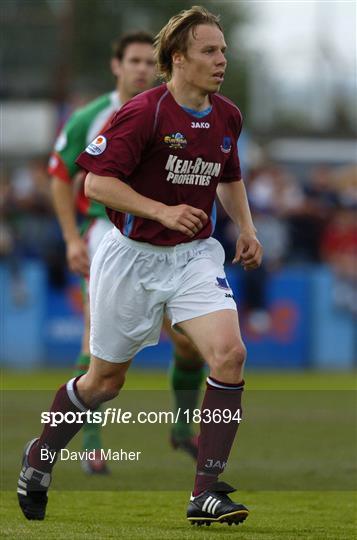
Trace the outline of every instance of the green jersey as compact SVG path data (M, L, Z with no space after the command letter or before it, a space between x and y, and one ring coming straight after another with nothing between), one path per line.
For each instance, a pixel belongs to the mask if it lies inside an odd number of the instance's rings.
M49 162L48 171L51 176L55 176L61 180L68 183L72 182L81 170L75 162L76 159L79 155L87 146L110 122L114 114L121 106L118 93L114 90L113 92L102 95L83 107L74 112L64 126L55 143L54 148ZM77 206L79 211L84 215L91 217L106 217L105 207L102 205L85 197L82 183L77 198Z

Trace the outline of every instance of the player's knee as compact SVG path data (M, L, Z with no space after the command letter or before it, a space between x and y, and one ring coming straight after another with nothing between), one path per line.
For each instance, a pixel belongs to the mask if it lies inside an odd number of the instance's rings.
M237 362L240 367L243 367L244 363L245 363L247 354L247 350L243 342L242 342L240 343L239 343L237 351Z
M123 380L119 379L105 379L102 381L101 388L101 392L103 397L103 401L108 401L114 399L118 394L124 383L124 377Z
M95 396L95 401L99 404L114 399L118 395L120 390L124 383L124 378L103 377L98 380L95 383L92 394Z
M114 384L104 380L98 389L98 391L100 402L104 402L109 401L118 396L119 390Z
M79 394L85 404L91 408L95 408L107 401L114 399L118 394L125 381L125 375L117 376L105 376L96 374L94 377L92 373L87 372L84 376L80 378L76 388L79 390Z
M246 358L246 348L242 342L238 342L229 346L227 346L220 350L215 352L211 360L211 367L218 371L223 371L226 373L231 373L232 375L239 372L242 368Z

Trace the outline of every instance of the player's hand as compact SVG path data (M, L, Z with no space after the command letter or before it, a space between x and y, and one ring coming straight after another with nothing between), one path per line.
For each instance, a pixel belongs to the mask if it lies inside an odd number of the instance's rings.
M160 215L159 220L161 224L170 229L179 231L192 238L204 227L207 222L208 218L207 214L203 210L184 204L174 206L164 206Z
M254 232L242 232L239 236L236 245L236 251L235 256L233 260L233 264L239 263L243 266L244 270L250 270L258 268L261 264L262 260L263 252L262 246L256 236Z
M69 267L72 272L79 274L85 277L89 275L90 264L87 246L84 240L80 237L79 237L72 240L67 243L67 262Z

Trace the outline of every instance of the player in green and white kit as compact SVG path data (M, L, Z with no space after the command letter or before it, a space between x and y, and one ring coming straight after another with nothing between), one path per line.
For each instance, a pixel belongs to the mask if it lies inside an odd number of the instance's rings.
M106 214L104 206L85 198L83 188L83 175L74 161L81 152L110 122L114 114L125 102L153 85L156 73L152 36L144 32L128 33L114 45L111 63L111 70L117 81L116 89L112 92L99 97L74 113L63 128L56 142L49 164L49 172L52 178L52 191L54 204L66 244L67 259L70 270L83 276L85 326L81 351L76 364L76 375L84 373L88 370L90 357L89 346L89 330L90 324L88 295L86 286L89 274L90 262L104 234L113 227ZM204 368L202 360L187 338L172 330L170 323L165 323L165 329L171 337L174 344L174 356L175 360L171 373L171 382L175 397L176 406L183 410L196 408L200 385L204 377ZM84 429L83 449L98 450L98 459L82 462L84 470L90 474L101 474L107 472L106 464L100 458L100 450L102 446L99 424L85 424ZM197 442L189 426L183 417L173 428L171 435L171 442L174 448L181 448L193 456L197 457ZM77 223L77 209L85 218L83 226L79 230Z

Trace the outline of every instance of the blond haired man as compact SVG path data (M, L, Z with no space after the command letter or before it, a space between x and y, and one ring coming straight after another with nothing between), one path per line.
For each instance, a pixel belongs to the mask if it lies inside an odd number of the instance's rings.
M189 521L199 524L216 522L241 523L249 512L244 505L235 503L227 495L235 489L217 478L225 468L239 423L246 351L241 337L236 305L224 271L224 250L211 236L214 226L213 206L216 192L227 212L240 229L234 262L240 262L247 271L261 264L262 252L250 214L235 145L242 127L241 113L231 101L217 93L223 81L227 63L225 56L226 44L218 18L201 7L194 7L173 17L157 36L156 46L159 67L168 82L131 100L118 112L109 129L96 138L78 158L77 163L88 171L85 186L87 196L105 205L114 227L104 238L93 260L90 284L91 326L91 362L87 374L70 381L58 390L51 412L85 412L116 396L123 385L132 357L144 347L157 343L164 314L193 341L210 368L203 404L196 479L187 514ZM81 426L74 424L62 424L54 428L46 426L38 440L29 443L24 468L35 470L38 486L42 485L43 502L36 501L44 516L52 464L41 461L41 448L49 448L55 453L65 447ZM21 502L31 505L32 485Z

